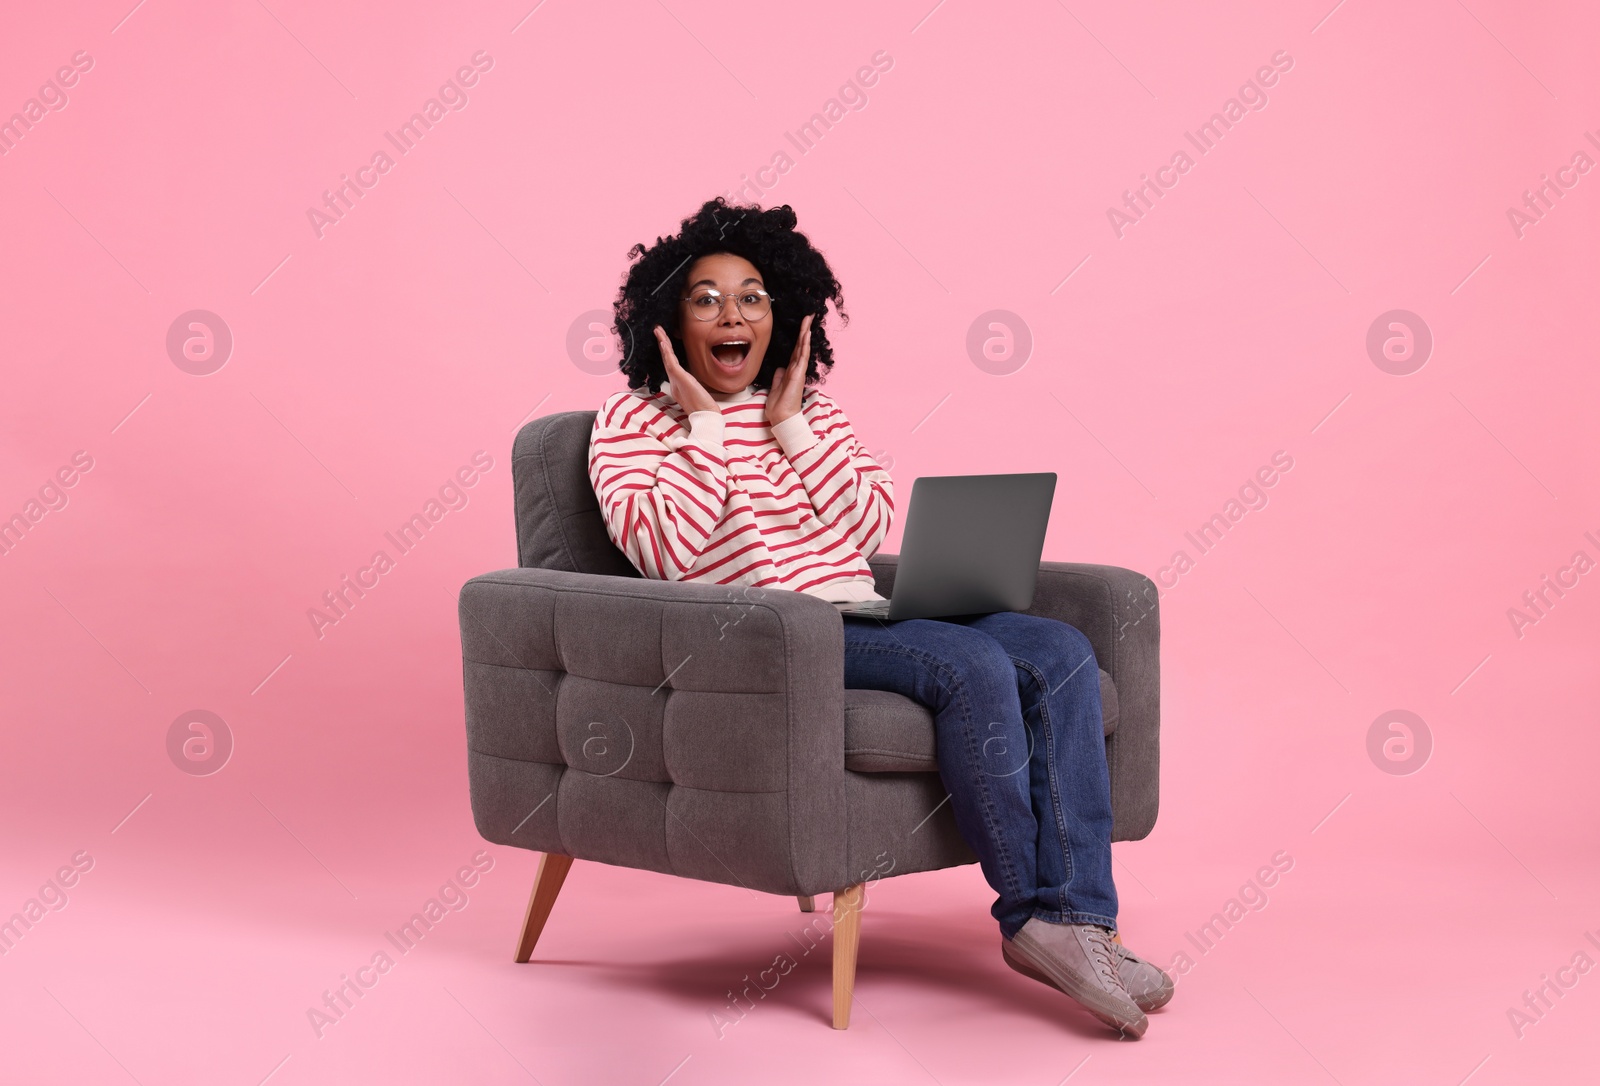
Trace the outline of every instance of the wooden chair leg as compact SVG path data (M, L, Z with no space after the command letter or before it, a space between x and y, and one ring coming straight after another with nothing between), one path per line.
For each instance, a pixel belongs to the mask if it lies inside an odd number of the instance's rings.
M528 963L573 861L573 857L559 854L546 853L541 857L514 960L518 963Z
M815 903L814 896L808 895L803 895L798 897L800 911L810 913L815 911Z
M864 903L864 884L856 883L833 894L833 1025L835 1029L848 1029L851 1012L859 941L861 913Z

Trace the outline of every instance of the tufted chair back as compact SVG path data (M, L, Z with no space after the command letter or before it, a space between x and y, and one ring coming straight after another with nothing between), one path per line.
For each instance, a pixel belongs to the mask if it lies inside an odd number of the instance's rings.
M587 472L589 440L596 411L572 411L540 417L523 426L515 441L512 460L519 566L581 573L639 577L639 572L610 539Z

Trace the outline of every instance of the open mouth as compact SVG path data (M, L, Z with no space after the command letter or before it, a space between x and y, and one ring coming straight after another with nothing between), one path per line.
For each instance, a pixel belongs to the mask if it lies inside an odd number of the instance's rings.
M747 341L741 340L734 340L713 345L710 350L713 357L720 366L731 371L736 371L741 368L749 352L751 344Z

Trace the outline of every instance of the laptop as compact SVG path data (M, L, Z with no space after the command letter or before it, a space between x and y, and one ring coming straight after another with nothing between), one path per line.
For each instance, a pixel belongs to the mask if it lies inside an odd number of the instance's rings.
M1026 610L1031 607L1057 475L1041 473L922 477L913 484L894 586L890 600L835 602L842 615L897 620Z

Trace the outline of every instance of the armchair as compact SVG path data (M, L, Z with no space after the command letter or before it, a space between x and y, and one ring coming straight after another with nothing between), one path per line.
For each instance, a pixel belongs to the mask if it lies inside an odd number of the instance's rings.
M977 862L954 822L936 766L933 718L924 707L895 693L844 689L842 619L829 602L802 593L644 579L609 539L586 471L593 412L571 411L532 420L518 434L512 456L519 567L473 577L459 592L470 797L476 829L488 841L543 852L514 959L527 963L575 857L797 897L808 912L815 894L833 894L833 1026L848 1028L865 881L885 869L892 876ZM1109 566L1043 562L1032 612L1069 622L1090 637L1099 665L1116 840L1143 838L1157 818L1159 752L1159 629L1153 584L1141 574ZM882 553L870 559L880 594L891 594L897 556Z

